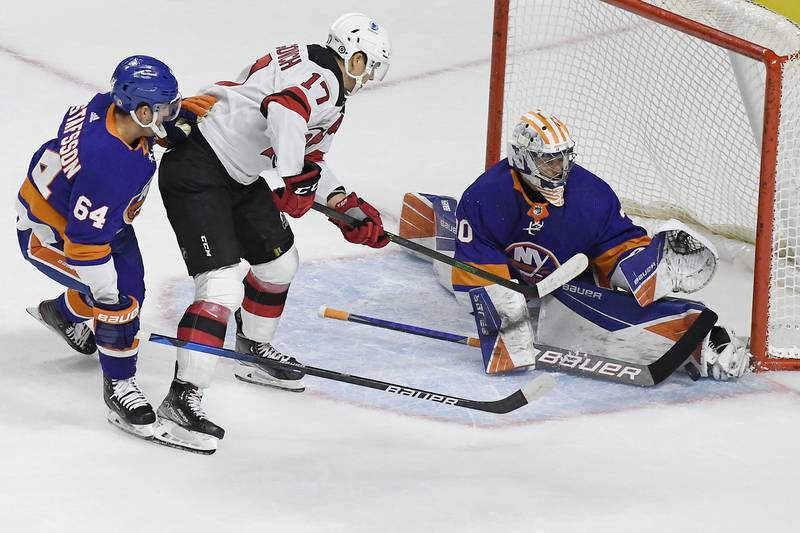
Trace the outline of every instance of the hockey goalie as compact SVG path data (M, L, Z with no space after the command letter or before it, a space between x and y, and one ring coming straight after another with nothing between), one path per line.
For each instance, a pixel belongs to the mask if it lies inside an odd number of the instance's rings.
M673 293L692 293L707 285L715 273L718 256L710 240L677 220L665 221L649 235L626 215L616 194L606 182L576 163L575 141L565 123L539 109L522 115L508 143L508 157L491 166L466 189L458 202L452 197L418 193L405 194L401 216L400 235L504 278L534 285L575 254L584 253L590 258L590 268L543 299L527 301L523 295L459 269L434 261L436 279L472 309L477 323L486 373L498 373L534 365L533 343L546 344L584 353L598 353L637 363L650 363L676 342L706 306L699 302L669 296ZM689 373L721 380L741 377L749 367L748 342L718 324L694 352Z

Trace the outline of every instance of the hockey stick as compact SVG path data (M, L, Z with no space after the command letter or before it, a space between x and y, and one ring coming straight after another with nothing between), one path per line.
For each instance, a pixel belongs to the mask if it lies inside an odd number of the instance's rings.
M709 309L704 309L676 343L654 362L645 365L619 360L604 356L590 354L542 344L533 344L535 368L551 370L622 383L643 386L653 386L662 382L680 368L692 356L695 349L711 330L719 317ZM359 315L323 306L320 310L321 317L348 321L471 346L479 346L479 340L475 338Z
M384 234L391 242L412 250L437 261L443 262L524 295L530 298L541 298L574 278L584 271L588 265L588 259L586 255L580 253L573 256L556 269L543 280L532 286L518 284L472 265L467 264L395 234L384 230ZM359 220L322 204L315 202L311 208L331 218L337 219L351 225L360 224Z
M513 411L544 395L554 387L555 381L549 374L540 375L507 397L492 401L477 401L424 390L411 387L338 372L301 364L296 362L290 362L290 357L285 355L275 359L266 359L226 349L189 341L185 341L151 332L149 340L161 344L174 346L231 359L268 366L277 369L301 371L309 375L383 391L400 396L406 396L451 406L501 414Z

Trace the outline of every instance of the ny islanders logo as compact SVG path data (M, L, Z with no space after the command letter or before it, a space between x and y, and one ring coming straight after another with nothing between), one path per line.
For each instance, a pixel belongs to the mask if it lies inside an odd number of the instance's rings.
M526 279L534 283L539 281L548 275L560 265L554 254L549 250L539 245L529 242L513 243L505 249L506 255L510 258L512 266Z
M125 223L132 224L133 220L138 216L144 203L149 190L150 183L149 181L140 193L132 198L124 212L123 216Z

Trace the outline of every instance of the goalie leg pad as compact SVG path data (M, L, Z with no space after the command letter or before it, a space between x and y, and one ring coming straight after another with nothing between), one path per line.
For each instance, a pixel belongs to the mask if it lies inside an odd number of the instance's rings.
M536 343L557 346L581 353L589 353L641 364L649 364L675 344L691 326L705 308L701 303L673 298L664 298L642 308L630 294L620 291L602 288L580 281L573 280L552 293L553 297L542 300L535 332ZM700 344L695 352L699 354Z
M534 365L535 361L533 351L533 329L525 297L521 294L499 285L491 285L484 287L472 289L469 293L474 312L486 374L491 374L505 372Z
M456 224L455 214L457 205L456 199L451 197L420 193L405 193L403 202L399 232L401 237L411 240L421 245L452 256L455 250ZM427 261L433 261L429 257L410 252Z
M455 216L457 205L457 200L451 197L420 193L406 193L403 200L399 232L400 236L437 251L450 257L454 257L457 222ZM426 261L432 262L434 274L438 282L448 291L453 292L452 279L452 267L444 263L416 253L410 250L405 250ZM464 303L468 306L468 297L463 295Z

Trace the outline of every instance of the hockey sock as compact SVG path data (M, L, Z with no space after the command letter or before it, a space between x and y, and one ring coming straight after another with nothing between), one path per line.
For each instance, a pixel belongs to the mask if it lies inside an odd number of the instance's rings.
M250 270L244 280L245 293L242 308L243 333L250 339L260 342L268 342L274 334L283 311L290 284L269 283L259 280Z
M74 289L69 288L57 298L57 305L59 310L66 320L73 323L79 323L93 318L93 306L87 302L87 298L81 293Z
M226 306L202 300L193 303L188 307L179 323L177 334L177 339L196 342L216 347L222 347L224 343L230 311Z

